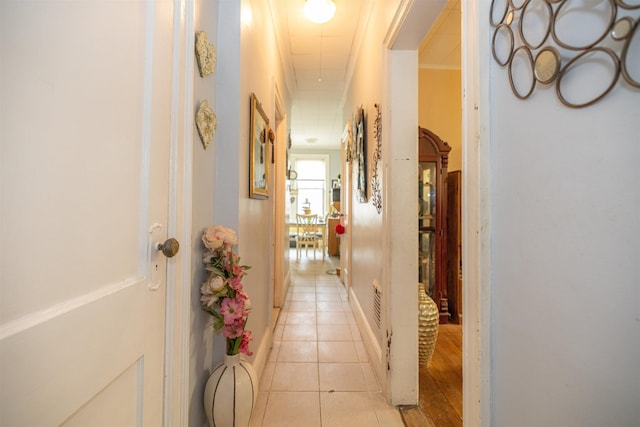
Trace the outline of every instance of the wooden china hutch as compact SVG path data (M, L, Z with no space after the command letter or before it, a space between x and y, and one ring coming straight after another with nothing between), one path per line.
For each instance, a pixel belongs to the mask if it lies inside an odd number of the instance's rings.
M447 212L447 191L446 187L448 158L451 147L437 135L425 128L419 128L419 171L418 175L419 203L419 281L425 285L426 292L434 301L439 309L439 323L448 323L450 317L447 290L447 274L446 270L447 250L446 216Z

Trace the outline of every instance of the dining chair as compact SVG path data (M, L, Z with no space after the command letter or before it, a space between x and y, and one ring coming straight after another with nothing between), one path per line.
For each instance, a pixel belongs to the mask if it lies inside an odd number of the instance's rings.
M296 250L296 259L300 259L300 254L303 247L305 248L305 255L308 256L308 248L312 246L314 253L314 260L316 260L316 249L321 249L322 239L318 237L318 218L317 214L297 214L296 217L297 221ZM323 260L324 258L324 252L323 254Z

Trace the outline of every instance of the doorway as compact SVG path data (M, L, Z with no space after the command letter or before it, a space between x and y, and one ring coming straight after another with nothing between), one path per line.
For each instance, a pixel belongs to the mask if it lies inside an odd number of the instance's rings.
M427 129L446 143L442 168L438 168L437 179L439 186L428 186L437 190L434 199L437 206L435 218L431 220L435 227L441 226L444 234L439 244L446 249L434 251L435 256L424 258L435 260L435 278L429 282L438 281L437 289L431 289L430 296L437 302L440 312L440 322L434 354L428 365L421 365L419 371L419 397L420 407L432 423L440 427L448 426L457 427L462 425L463 400L462 385L462 326L461 227L461 177L464 172L462 166L462 77L461 44L461 6L458 0L448 2L423 40L418 50L419 62L418 74L419 78L418 114L420 126Z
M276 84L275 89L275 129L276 139L274 153L274 164L277 165L274 172L275 185L271 187L275 189L274 200L274 220L273 224L274 236L274 252L272 273L273 298L271 324L274 329L280 312L284 302L289 280L289 232L286 217L286 185L289 151L286 109Z

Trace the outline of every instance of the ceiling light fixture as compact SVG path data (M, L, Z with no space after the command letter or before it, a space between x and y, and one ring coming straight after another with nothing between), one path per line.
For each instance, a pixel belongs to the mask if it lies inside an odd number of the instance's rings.
M333 0L306 0L304 7L304 13L307 18L311 21L320 24L325 23L332 19L334 15L336 10L336 6Z

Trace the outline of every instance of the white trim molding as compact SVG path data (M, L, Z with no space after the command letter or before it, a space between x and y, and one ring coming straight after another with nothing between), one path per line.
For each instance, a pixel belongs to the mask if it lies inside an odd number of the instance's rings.
M488 6L479 7L478 2L462 2L462 21L463 142L463 164L462 203L464 207L462 215L463 267L463 397L463 417L466 426L491 426L491 352L490 341L491 337L490 318L491 314L490 205L490 138L489 91L488 84L479 84L489 80L490 45L489 41Z

